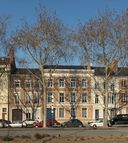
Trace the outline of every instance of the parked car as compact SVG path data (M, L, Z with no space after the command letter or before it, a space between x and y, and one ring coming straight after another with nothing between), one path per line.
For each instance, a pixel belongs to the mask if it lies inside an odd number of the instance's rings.
M33 127L33 123L37 122L37 120L34 120L30 119L28 120L24 120L23 123L23 127Z
M11 122L7 120L3 119L0 119L0 127L4 127L2 128L7 127L8 127Z
M89 126L95 128L103 126L103 119L100 119L96 120L92 122L89 123Z
M65 127L84 127L83 123L78 119L71 119L69 120L70 121L64 122L62 126Z
M50 119L46 122L46 126L49 127L61 127L61 124L55 119Z
M34 121L33 126L37 128L39 127L43 127L43 121L39 121L41 122L38 121L36 122L35 123Z
M118 114L118 115L111 119L110 121L111 125L120 124L128 124L128 114Z
M18 128L26 127L24 126L22 121L14 121L8 125L10 126L8 127L15 127L13 128L18 127L16 128L20 127Z

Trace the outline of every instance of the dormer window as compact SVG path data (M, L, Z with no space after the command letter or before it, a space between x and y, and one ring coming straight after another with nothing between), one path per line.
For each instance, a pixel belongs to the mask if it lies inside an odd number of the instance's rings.
M14 83L15 84L15 88L20 88L20 80L16 80Z
M31 81L30 80L26 80L25 83L25 88L31 88Z

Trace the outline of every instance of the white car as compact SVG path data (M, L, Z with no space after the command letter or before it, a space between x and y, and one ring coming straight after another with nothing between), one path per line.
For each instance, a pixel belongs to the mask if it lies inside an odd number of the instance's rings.
M24 126L22 121L15 121L11 123L10 122L9 127L20 127L20 128Z
M93 122L92 122L88 125L91 125L89 126L94 128L101 127L103 126L103 119L98 119L100 120L97 120Z
M23 123L23 127L34 127L33 124L34 123L38 121L36 120L24 120Z

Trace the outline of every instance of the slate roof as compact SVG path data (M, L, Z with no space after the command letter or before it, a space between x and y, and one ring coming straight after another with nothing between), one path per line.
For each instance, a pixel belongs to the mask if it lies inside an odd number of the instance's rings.
M69 70L71 69L78 70L76 69L81 70L88 68L83 66L71 65L72 66L68 65L56 65L58 66L54 65L45 65L44 68L47 69L62 69L60 70L65 69ZM30 69L22 68L16 68L14 75L15 74L29 74L29 76L31 72L38 75L41 74L40 70L37 68L28 68ZM122 67L118 68L118 70L120 72L116 73L112 72L112 74L110 75L115 76L128 76L128 68L126 67ZM105 74L104 70L105 71L104 67L91 67L91 69L93 69L96 76L104 76Z

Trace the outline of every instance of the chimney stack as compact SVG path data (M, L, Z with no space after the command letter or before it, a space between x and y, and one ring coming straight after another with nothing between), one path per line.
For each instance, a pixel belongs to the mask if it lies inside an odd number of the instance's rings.
M14 71L15 67L16 69L15 62L14 49L12 46L9 50L9 62L11 66L11 70Z

